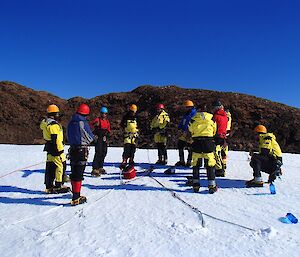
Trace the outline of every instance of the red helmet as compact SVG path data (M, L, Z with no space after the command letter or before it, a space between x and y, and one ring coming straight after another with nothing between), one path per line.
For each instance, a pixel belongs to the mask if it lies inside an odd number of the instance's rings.
M156 105L156 109L165 109L165 106L163 104L159 103Z
M90 109L88 105L83 103L84 104L81 104L78 108L76 112L83 115L88 115L90 113Z

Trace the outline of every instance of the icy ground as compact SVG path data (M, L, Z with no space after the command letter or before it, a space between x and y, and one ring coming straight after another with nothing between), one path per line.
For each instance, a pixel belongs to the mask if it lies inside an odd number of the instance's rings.
M270 195L268 185L263 188L244 188L244 182L252 177L247 152L229 152L227 178L216 179L220 190L213 195L208 195L206 178L203 169L200 193L192 193L191 188L185 186L186 176L192 174L190 169L176 169L176 174L169 176L163 175L164 167L157 167L152 175L188 203L202 211L205 222L205 229L201 225L199 216L151 178L140 174L137 179L121 186L118 167L121 158L122 148L109 148L105 167L109 174L98 178L90 177L91 166L87 166L82 192L88 199L88 203L74 207L68 205L71 195L45 195L43 182L45 153L42 152L42 146L28 146L0 145L0 253L0 257L35 256L135 256L139 257L154 256L166 257L171 256L239 256L300 256L300 224L284 224L279 220L288 212L292 212L296 217L300 218L300 179L300 155L284 154L284 175L281 181L276 181L277 195ZM136 154L137 169L141 172L148 167L147 163L156 161L156 151L139 149ZM177 151L169 150L169 163L174 164L177 160ZM91 148L89 159L91 162L94 152Z

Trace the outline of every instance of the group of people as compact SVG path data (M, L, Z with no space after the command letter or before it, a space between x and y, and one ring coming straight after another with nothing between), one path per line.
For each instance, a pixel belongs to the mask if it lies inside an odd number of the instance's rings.
M108 143L111 133L111 128L108 116L108 109L104 105L100 110L100 115L89 123L87 117L90 113L90 107L83 103L77 109L67 127L67 139L70 146L68 155L70 160L71 172L70 177L72 189L63 184L69 180L66 174L66 156L64 152L64 144L63 129L60 123L60 110L55 104L49 105L47 109L47 117L41 121L40 127L43 132L43 136L46 142L44 150L47 154L45 178L46 193L64 193L72 191L71 205L76 205L86 202L86 197L81 195L81 187L88 156L88 146L95 144L95 152L91 175L100 176L107 173L103 167L107 151ZM178 126L179 135L178 140L179 160L174 166L181 166L192 167L193 175L186 183L193 187L194 192L198 192L200 187L199 170L202 165L206 168L208 183L208 190L211 195L217 191L215 177L226 177L226 163L228 151L227 137L231 134L231 115L229 110L225 110L221 102L217 99L212 105L212 113L196 109L192 100L186 100L183 105L185 112ZM261 176L261 171L269 174L269 182L274 181L279 174L282 163L282 153L273 133L267 133L267 128L259 124L254 130L259 136L259 153L253 154L250 164L253 170L254 179L246 182L246 187L259 187L264 185ZM120 125L124 133L124 146L120 168L124 170L129 167L134 167L134 159L139 133L137 113L138 108L136 104L131 104ZM151 121L150 126L158 152L157 165L166 165L168 161L167 148L169 116L163 104L159 102L156 106L156 113ZM188 157L185 163L184 149L188 149Z

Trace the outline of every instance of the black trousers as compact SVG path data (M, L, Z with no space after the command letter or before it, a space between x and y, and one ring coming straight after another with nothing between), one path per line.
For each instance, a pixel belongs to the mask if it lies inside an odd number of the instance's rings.
M84 179L83 175L88 157L88 148L85 146L77 146L75 147L71 147L70 150L70 156L71 172L70 179L74 181L81 181Z
M179 152L179 160L182 162L184 162L184 148L187 147L188 151L188 156L187 161L191 161L192 159L192 153L191 144L188 143L188 142L181 140L179 140L177 145Z
M107 142L106 142L102 140L98 140L95 146L95 153L93 161L93 169L96 169L103 168L104 160L107 154Z
M158 143L156 144L158 151L158 159L160 160L167 161L168 158L167 153L167 148L165 144L163 143Z
M215 167L211 167L207 165L207 160L205 159L206 164L205 164L207 175L207 179L210 180L215 180ZM198 160L197 166L193 167L193 179L199 179L200 171L199 173L200 163Z
M259 154L254 154L251 159L250 165L253 169L253 176L256 177L261 177L261 171L266 173L269 174L273 173L276 169L276 164L275 159L270 156L263 155Z
M49 189L53 187L54 181L56 176L55 172L56 174L57 165L53 162L46 162L46 168L45 172L44 183L47 189ZM61 164L63 164L63 176L65 175L66 169L66 163L65 161ZM63 183L64 182L60 182L60 183L61 186ZM59 184L59 183L55 182L57 184Z
M124 150L122 155L123 159L127 159L129 158L133 160L134 158L135 153L136 149L136 145L134 144L126 143L124 146Z

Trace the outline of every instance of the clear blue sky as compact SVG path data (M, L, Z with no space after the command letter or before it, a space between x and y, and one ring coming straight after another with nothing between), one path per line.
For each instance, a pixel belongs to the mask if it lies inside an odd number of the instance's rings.
M0 80L14 81L37 90L45 90L64 98L68 98L79 95L88 98L110 92L128 91L145 84L160 85L174 84L187 88L196 88L245 93L294 106L300 107L300 1L279 0L205 0L172 0L168 1L160 0L102 0L0 0Z

